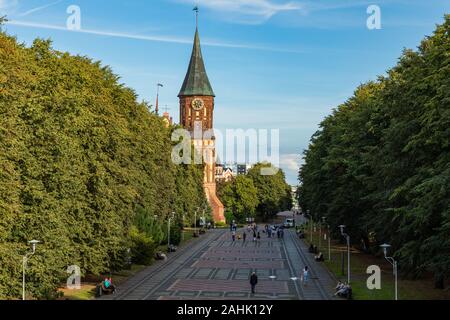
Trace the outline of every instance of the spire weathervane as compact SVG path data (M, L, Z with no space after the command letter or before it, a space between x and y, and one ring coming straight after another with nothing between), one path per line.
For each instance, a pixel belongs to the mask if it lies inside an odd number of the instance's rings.
M193 11L197 12L196 13L196 26L198 29L198 21L199 9L198 5L194 7Z

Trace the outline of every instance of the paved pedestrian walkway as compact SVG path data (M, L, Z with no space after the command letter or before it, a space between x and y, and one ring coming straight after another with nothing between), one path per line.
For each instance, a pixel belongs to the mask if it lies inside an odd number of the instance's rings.
M102 297L102 299L158 300L178 300L193 299L197 300L218 299L223 300L227 299L262 300L268 299L295 300L311 299L316 300L331 299L334 285L334 280L325 268L315 261L313 257L307 251L306 245L297 238L294 230L287 230L283 239L273 238L269 239L266 234L261 233L261 241L253 242L249 234L245 243L242 239L233 242L229 230L211 230L205 235L189 244L174 254L170 254L168 260L163 262L158 262L154 265L145 269L119 287L116 295ZM250 294L249 274L256 272L259 279L255 294ZM300 280L301 271L306 264L310 269L310 279L306 287ZM237 232L238 236L247 231L242 229Z

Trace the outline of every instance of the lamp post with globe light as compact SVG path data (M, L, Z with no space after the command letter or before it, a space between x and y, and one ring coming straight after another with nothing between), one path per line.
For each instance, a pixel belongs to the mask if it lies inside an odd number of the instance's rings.
M307 214L309 218L309 223L311 228L310 237L310 243L314 242L313 241L313 221L311 213L310 215L310 210L307 210Z
M171 220L174 219L175 215L175 212L172 212L172 216L169 216L168 219L168 251L171 252L170 235L170 228Z
M198 206L196 210L194 213L194 237L198 237L197 226L197 213L199 209Z
M328 224L326 224L326 217L322 217L323 223L327 225L327 233L326 235L328 239L326 239L324 240L328 240L328 260L331 261L331 239L330 228Z
M346 227L345 225L341 225L339 226L341 233L341 235L346 238L347 246L347 267L348 271L347 272L347 276L348 280L347 281L349 285L350 283L351 276L350 265L350 237L346 232L345 234L344 230Z
M383 249L384 256L386 260L392 264L393 268L393 272L395 280L395 300L398 300L398 269L397 262L393 257L389 257L387 254L387 250L392 246L388 244L384 244L379 246Z
M26 300L26 295L25 291L26 283L26 268L28 260L31 256L35 254L36 249L36 245L41 242L37 240L32 240L28 242L32 247L32 251L23 256L23 272L22 295L22 300Z

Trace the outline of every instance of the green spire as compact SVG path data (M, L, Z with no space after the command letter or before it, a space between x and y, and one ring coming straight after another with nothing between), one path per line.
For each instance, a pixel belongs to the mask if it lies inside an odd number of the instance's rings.
M203 61L198 30L197 28L196 30L194 42L193 49L189 66L186 76L179 94L179 96L196 96L194 95L203 96L215 96L207 75Z

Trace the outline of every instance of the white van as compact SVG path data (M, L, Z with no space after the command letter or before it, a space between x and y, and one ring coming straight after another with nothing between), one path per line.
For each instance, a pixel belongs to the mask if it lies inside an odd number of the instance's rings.
M284 223L284 227L286 228L290 228L294 227L294 219L290 218L287 218Z

